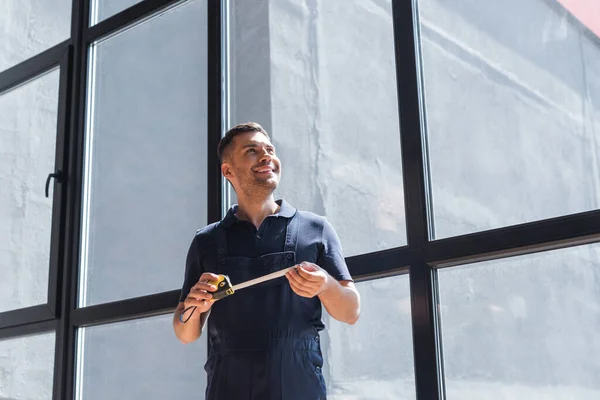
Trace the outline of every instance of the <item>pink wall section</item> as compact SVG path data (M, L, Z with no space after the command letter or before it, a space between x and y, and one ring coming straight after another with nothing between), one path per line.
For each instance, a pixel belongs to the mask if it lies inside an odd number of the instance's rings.
M600 0L557 0L560 3L593 32L600 37Z

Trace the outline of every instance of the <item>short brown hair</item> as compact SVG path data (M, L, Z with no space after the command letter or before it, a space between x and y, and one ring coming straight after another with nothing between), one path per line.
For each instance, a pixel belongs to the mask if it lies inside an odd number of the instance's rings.
M269 136L265 129L259 124L254 122L246 122L248 123L239 124L230 129L220 141L217 148L217 153L220 164L223 162L223 157L225 156L229 146L235 137L243 133L252 132L261 132L270 140Z

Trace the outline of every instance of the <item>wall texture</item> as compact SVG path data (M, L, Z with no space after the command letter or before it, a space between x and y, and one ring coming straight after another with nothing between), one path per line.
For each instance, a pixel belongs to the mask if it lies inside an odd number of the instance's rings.
M71 23L71 0L55 0L51 2L44 0L6 0L0 3L0 71L7 69L69 38Z

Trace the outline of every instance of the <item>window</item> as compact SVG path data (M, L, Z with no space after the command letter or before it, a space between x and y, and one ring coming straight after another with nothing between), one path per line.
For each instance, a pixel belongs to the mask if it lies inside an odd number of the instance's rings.
M578 23L555 1L542 0L490 2L447 0L418 1L426 120L430 159L435 237L440 238L596 209L600 207L600 138L598 134L600 90L599 78L600 40Z
M182 345L174 335L171 323L172 314L150 318L84 328L79 331L78 378L78 399L84 400L127 399L139 398L148 400L178 398L201 398L207 383L203 367L206 360L206 341L202 338L192 344Z
M35 0L3 0L0 4L0 71L5 70L69 38L71 23L71 10L72 0L39 1Z
M0 374L2 378L0 386L0 398L5 399L34 400L52 400L55 344L55 334L53 332L41 334L0 340Z
M140 2L142 0L89 0L90 2L91 11L90 13L91 21L90 25L94 25L126 9Z
M45 198L44 185L47 175L55 171L55 150L56 146L59 80L59 69L54 70L10 91L0 94L0 184L2 188L0 194L0 266L3 277L0 281L0 312L47 303L48 291L53 203L53 197Z
M282 180L276 195L284 198L297 208L325 215L337 230L347 256L378 251L406 244L397 95L395 73L391 2L385 1L366 7L360 2L321 1L304 3L294 6L283 0L252 2L231 0L229 16L230 54L229 86L231 125L251 120L261 123L271 136L282 162Z
M552 399L590 399L600 397L600 342L597 333L600 328L600 245L590 245L452 268L442 269L438 273L444 367L448 399L472 400L479 399L516 400L537 398Z
M171 290L181 285L187 251L196 230L206 224L206 1L197 0L185 3L121 33L94 44L90 51L89 110L88 121L83 245L81 263L83 268L80 301L84 306Z
M412 331L411 326L411 306L408 274L358 283L356 284L361 295L361 316L357 324L350 326L334 320L323 310L328 328L323 335L322 349L325 357L324 373L328 387L328 398L335 400L364 400L383 399L406 400L416 398L414 383Z

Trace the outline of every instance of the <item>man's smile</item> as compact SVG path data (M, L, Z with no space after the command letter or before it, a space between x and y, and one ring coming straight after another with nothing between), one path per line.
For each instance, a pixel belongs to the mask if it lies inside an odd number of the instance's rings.
M262 166L257 168L256 168L252 171L259 174L266 174L275 173L277 170L272 166Z

